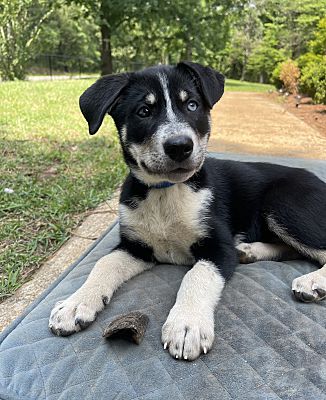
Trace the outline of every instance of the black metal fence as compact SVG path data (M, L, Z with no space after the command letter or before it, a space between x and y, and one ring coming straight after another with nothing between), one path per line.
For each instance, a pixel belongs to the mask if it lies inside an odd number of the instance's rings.
M91 74L98 73L98 62L89 58L54 54L39 54L30 63L28 70L28 76L31 78L38 78L47 77L51 79L62 77L78 77L80 78Z
M30 80L47 79L58 79L81 78L93 75L100 75L100 61L97 59L93 59L81 57L53 54L39 54L30 63L28 70L28 76ZM149 65L145 63L136 61L113 59L113 73L121 72L142 70Z

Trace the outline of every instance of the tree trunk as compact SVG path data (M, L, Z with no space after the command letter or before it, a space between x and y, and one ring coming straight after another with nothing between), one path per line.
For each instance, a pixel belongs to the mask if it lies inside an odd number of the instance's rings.
M240 80L243 81L245 80L246 70L246 66L247 65L243 64L242 69Z
M191 44L190 40L188 36L187 39L185 41L185 48L183 52L181 54L180 61L191 61L192 59L192 42Z
M109 27L104 22L101 26L101 38L102 42L101 47L101 76L105 75L114 73L113 72L112 58L111 45L111 33Z
M247 59L248 59L246 55L245 54L242 67L240 80L243 81L245 80L247 65Z

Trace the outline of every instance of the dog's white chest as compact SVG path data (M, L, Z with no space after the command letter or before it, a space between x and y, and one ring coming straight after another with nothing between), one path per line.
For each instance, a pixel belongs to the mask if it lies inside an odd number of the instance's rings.
M194 262L190 249L191 245L206 234L206 229L205 220L212 197L210 189L203 189L197 192L185 184L178 184L166 189L151 189L146 199L140 202L137 208L132 209L124 205L120 205L120 221L122 232L131 239L140 240L149 246L153 249L155 258L160 262L164 262L176 264L190 264Z

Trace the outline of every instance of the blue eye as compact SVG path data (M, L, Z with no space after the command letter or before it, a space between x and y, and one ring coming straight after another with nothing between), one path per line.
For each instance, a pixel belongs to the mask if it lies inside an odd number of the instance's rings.
M190 100L187 105L187 109L192 112L196 111L198 107L198 103L196 101L192 100Z
M145 106L143 106L138 110L137 114L139 117L144 118L149 117L151 114L151 112L149 108Z

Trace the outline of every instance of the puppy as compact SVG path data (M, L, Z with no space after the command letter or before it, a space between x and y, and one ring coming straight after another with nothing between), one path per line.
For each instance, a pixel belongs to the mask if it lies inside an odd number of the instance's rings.
M110 300L115 290L125 281L159 263L172 263L192 266L183 279L175 302L162 329L162 344L177 359L195 360L202 352L206 353L212 348L214 337L214 311L219 300L226 281L230 278L239 261L252 262L259 260L282 260L302 255L318 262L322 268L294 280L292 286L295 297L303 301L321 300L326 297L326 185L314 175L304 170L263 163L222 161L206 157L206 150L210 132L210 111L224 92L224 78L219 72L195 63L182 62L175 66L157 66L138 72L106 76L96 81L80 98L81 110L89 125L90 134L95 134L100 127L105 115L110 113L118 130L124 157L131 170L122 187L119 212L121 241L117 248L97 262L84 285L66 300L55 305L50 317L49 326L54 334L64 336L77 332L89 325Z

